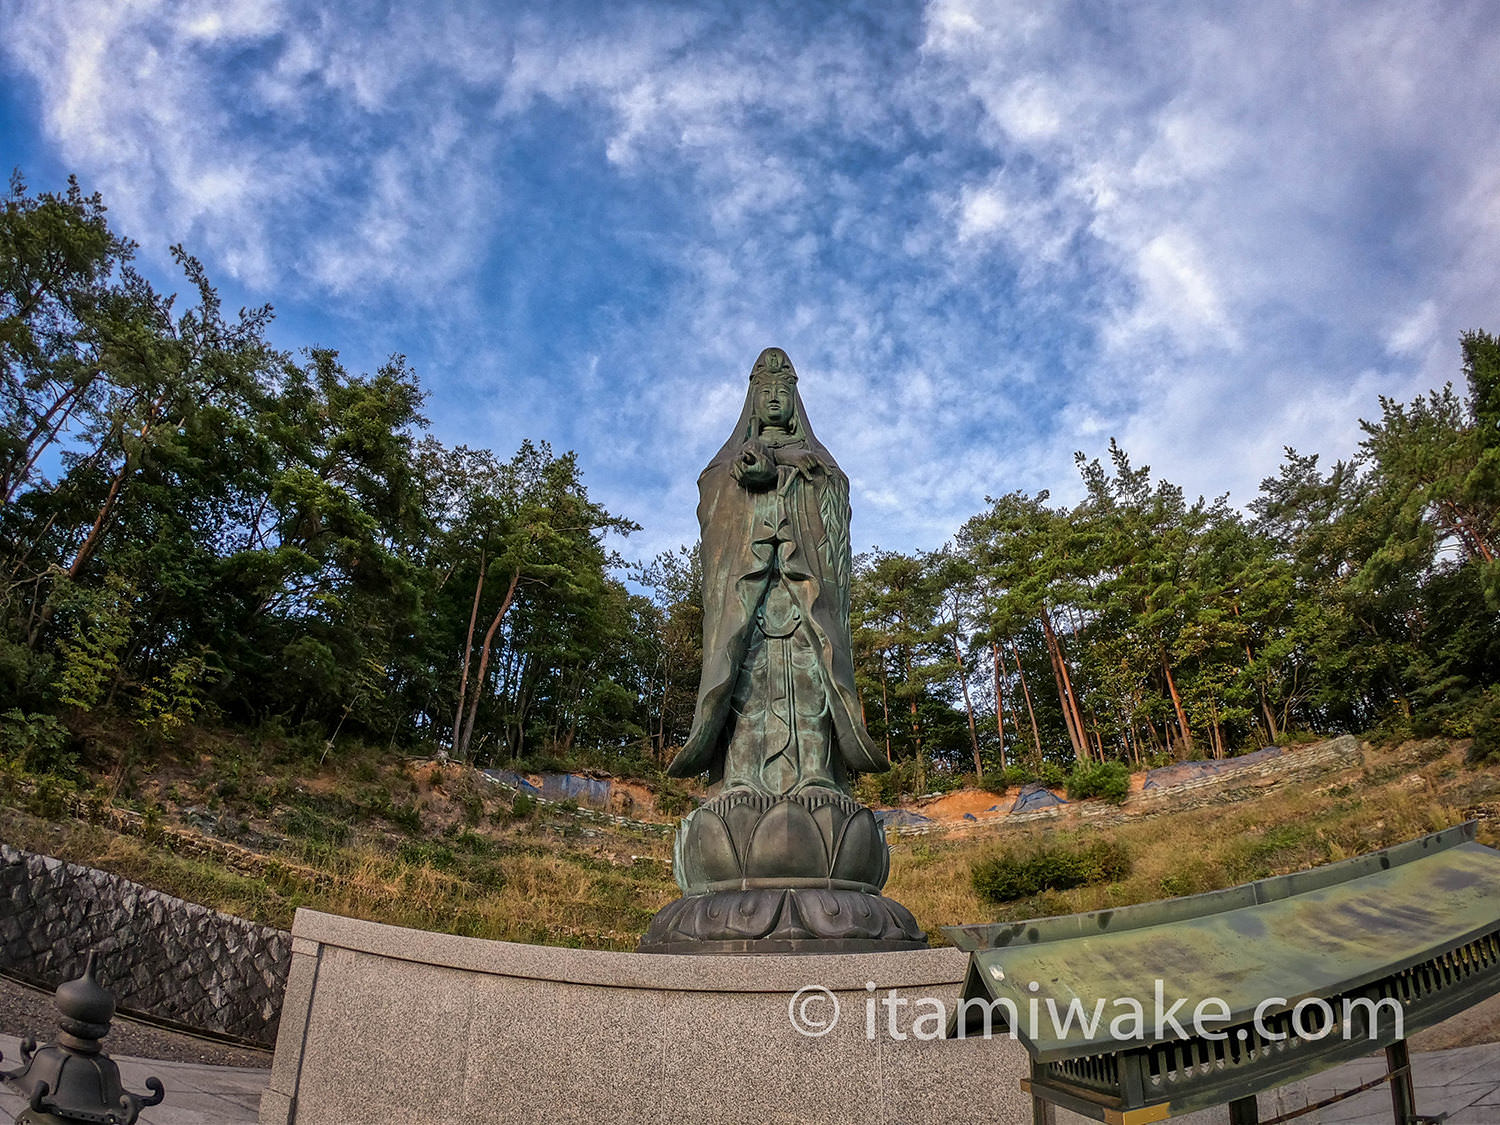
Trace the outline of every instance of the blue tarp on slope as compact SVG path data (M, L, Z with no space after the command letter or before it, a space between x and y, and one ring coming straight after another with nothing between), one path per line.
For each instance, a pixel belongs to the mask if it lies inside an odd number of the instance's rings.
M600 807L608 807L612 789L610 780L569 773L545 773L538 775L526 775L513 770L492 769L484 771L488 776L530 795L553 801L573 800L577 803ZM531 778L536 777L541 781L539 786Z
M542 791L524 775L512 770L496 769L482 770L486 775L502 783L532 796L540 796Z
M608 806L611 793L611 782L607 779L594 778L572 773L542 774L542 795L548 799L557 801L568 800L600 807Z
M1010 810L1011 813L1026 812L1069 803L1038 782L1024 784Z
M907 809L872 809L879 823L885 827L894 827L924 825L936 823L933 819Z
M1146 773L1143 788L1150 789L1174 785L1231 772L1250 766L1263 763L1282 755L1283 751L1276 746L1268 746L1258 751L1236 757L1218 760L1197 760L1181 762L1151 770Z

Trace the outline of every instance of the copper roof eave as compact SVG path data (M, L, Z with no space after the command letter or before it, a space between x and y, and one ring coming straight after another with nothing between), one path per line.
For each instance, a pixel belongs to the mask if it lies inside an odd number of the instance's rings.
M1157 981L1167 1006L1184 997L1176 1016L1186 1025L1197 1003L1212 996L1223 1001L1230 1014L1216 1029L1247 1021L1266 1000L1285 998L1266 1012L1286 1009L1305 996L1335 997L1500 931L1500 853L1473 842L1473 822L1362 857L1192 898L995 927L954 927L972 940L994 930L1002 943L974 949L963 993L969 999L1008 1000L1023 1016L1015 1030L1038 1061L1123 1050L1176 1037L1154 1032ZM1145 1009L1145 1036L1119 1040L1107 1030L1123 998L1135 999ZM1103 1000L1106 1013L1089 1035L1074 1021L1062 1036L1048 1013L1048 1000L1062 1012L1076 1000L1091 1014ZM1033 1027L1026 1016L1034 999L1043 1017Z

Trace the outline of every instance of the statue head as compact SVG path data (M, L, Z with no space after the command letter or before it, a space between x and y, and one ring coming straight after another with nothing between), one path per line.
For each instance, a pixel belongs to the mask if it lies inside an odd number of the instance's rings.
M750 396L755 418L764 427L795 432L797 425L796 372L785 352L772 346L763 350L752 369L750 377Z

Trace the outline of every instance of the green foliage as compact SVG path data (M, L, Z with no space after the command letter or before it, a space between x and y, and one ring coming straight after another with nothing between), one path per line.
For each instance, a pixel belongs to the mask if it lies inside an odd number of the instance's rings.
M1083 885L1122 880L1131 873L1131 861L1127 850L1118 841L1101 840L1085 845L1058 844L1034 847L1028 850L1007 850L981 859L972 866L972 881L976 892L987 901L1001 903L1029 897L1050 890L1064 890Z
M81 708L90 708L102 698L111 681L120 671L120 653L130 636L132 591L122 576L110 572L100 587L85 587L59 575L50 604L58 620L60 635L58 646L61 663L58 679L58 697L62 702Z
M533 815L537 808L536 799L527 793L516 793L511 803L511 813L517 819L526 819Z
M654 810L661 815L674 817L686 815L693 807L694 802L691 796L681 784L668 782L659 786L654 797Z
M218 675L217 670L210 667L205 655L182 656L172 663L164 677L157 677L141 687L138 702L141 723L169 737L195 721L211 706L204 693Z
M65 726L54 716L12 709L0 715L0 756L16 763L22 770L33 773L69 773L76 765L76 757L67 750L70 735Z
M1066 777L1066 792L1070 800L1098 797L1116 805L1123 804L1128 796L1130 788L1130 772L1123 763L1111 761L1081 763Z
M862 803L874 806L891 806L908 797L917 795L924 791L918 787L919 775L918 763L910 758L896 762L890 770L880 773L862 774L857 777L853 786L855 794Z
M110 229L103 202L72 183L61 193L30 193L17 176L0 209L0 574L0 692L15 730L67 708L131 715L162 741L209 715L265 733L288 768L305 767L355 743L481 763L554 762L649 776L660 773L691 727L701 656L703 598L697 549L686 545L626 574L607 542L635 526L591 500L575 456L527 439L510 455L440 443L427 433L421 381L398 354L371 373L350 372L331 348L285 353L268 343L269 307L227 313L199 261L174 246L182 296L159 292L131 267L135 246ZM1500 653L1500 340L1479 330L1461 337L1462 382L1404 404L1382 399L1355 458L1329 466L1291 449L1244 514L1154 476L1113 441L1102 458L1077 457L1084 498L1070 508L1015 491L991 500L944 550L874 551L857 559L850 604L856 683L869 732L895 767L857 781L860 798L876 805L958 784L972 772L997 788L1029 778L1107 796L1120 791L1120 777L1076 764L1098 756L1141 765L1251 750L1305 731L1474 732L1477 760L1487 758ZM62 763L67 747L44 730L18 735L28 761Z
M1045 786L1049 788L1063 788L1066 784L1068 775L1058 763L1049 760L1042 763L1035 773L1033 780L1038 780Z
M76 781L47 772L35 778L29 800L25 801L25 807L34 814L49 820L59 820L69 815L72 802L78 792Z
M1470 763L1475 765L1500 763L1500 689L1492 689L1475 716L1472 727L1473 735L1467 758Z

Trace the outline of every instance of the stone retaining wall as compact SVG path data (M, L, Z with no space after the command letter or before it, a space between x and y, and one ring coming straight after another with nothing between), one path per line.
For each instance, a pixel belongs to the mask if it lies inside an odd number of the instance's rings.
M1250 767L1236 769L1181 783L1132 793L1122 807L1099 800L1080 801L1021 813L1004 813L976 820L887 827L888 836L915 836L1014 827L1033 823L1071 819L1097 824L1112 823L1160 811L1178 811L1237 800L1291 781L1315 776L1363 762L1359 740L1350 734Z
M119 876L0 845L0 970L49 989L80 974L88 950L99 951L101 982L114 993L120 1008L265 1046L274 1046L291 955L290 934L157 892ZM38 1029L46 1038L52 1029Z

